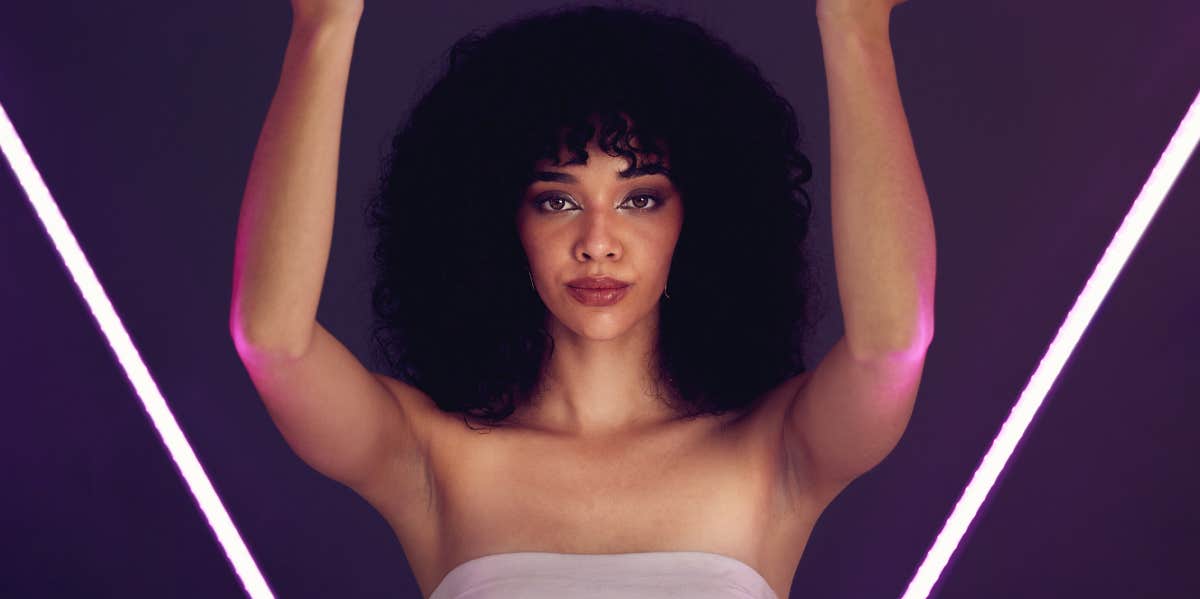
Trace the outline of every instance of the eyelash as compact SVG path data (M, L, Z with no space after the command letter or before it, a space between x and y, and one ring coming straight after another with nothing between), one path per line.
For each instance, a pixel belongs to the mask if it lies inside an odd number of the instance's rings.
M638 208L635 210L650 211L657 209L663 202L657 195L649 193L640 193L628 197L622 204L626 203L633 199L650 198L654 203L652 207ZM555 200L561 200L574 203L566 197L561 195L554 195L537 200L534 204L542 211L550 213L566 212L570 210L548 210L542 207L548 202Z

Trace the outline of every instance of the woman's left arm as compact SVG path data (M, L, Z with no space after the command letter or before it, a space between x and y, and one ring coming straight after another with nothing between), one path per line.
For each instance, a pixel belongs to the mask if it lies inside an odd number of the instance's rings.
M934 318L935 240L931 211L900 96L888 29L890 13L897 0L819 0L818 21L826 69L831 135L831 202L835 266L848 350L863 359L902 352L923 351L933 336Z
M852 480L881 462L897 444L909 422L934 326L935 241L931 213L900 97L888 32L888 19L896 0L818 0L818 19L825 61L830 110L832 223L836 270L846 334L811 371L798 376L785 421L785 444L809 490L828 502Z

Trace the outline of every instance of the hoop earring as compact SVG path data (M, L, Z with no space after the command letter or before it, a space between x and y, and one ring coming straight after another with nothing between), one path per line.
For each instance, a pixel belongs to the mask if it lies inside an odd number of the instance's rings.
M667 288L665 285L664 290L664 295L665 299L670 299L670 296L668 292L667 293Z
M527 268L527 273L529 277L530 285L532 291L536 292L536 290L532 277L531 273Z

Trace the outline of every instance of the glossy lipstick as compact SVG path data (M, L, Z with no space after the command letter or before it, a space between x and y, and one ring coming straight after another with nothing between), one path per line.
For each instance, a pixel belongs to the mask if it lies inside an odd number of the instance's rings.
M610 306L620 301L625 295L630 285L623 281L609 277L588 277L573 280L567 283L568 291L576 300L585 305L596 307Z

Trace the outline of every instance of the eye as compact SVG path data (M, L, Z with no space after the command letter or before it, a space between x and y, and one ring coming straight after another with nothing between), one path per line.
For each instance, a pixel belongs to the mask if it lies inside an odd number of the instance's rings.
M557 195L552 195L536 201L535 203L538 207L547 212L564 212L568 210L560 209L566 203L574 204L575 203L563 196ZM547 205L553 206L553 208L546 208Z
M653 210L659 206L661 201L656 195L648 193L637 193L626 198L622 203L622 205L630 204L634 209L647 211ZM575 205L574 201L565 196L559 195L551 195L535 201L535 205L545 212L565 212L570 210L564 209L564 205Z
M632 202L635 207L639 209L653 209L646 206L647 201L653 202L653 207L657 207L660 203L659 198L652 194L642 193L640 194L632 195L623 202L623 204Z

